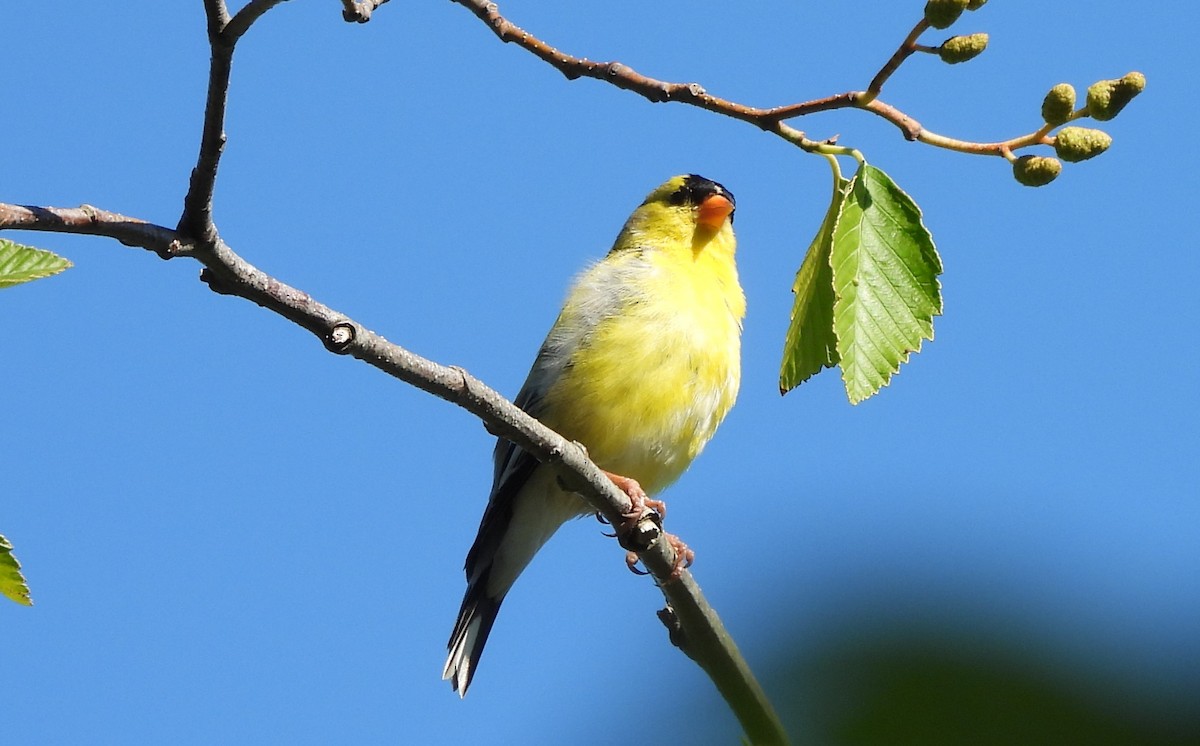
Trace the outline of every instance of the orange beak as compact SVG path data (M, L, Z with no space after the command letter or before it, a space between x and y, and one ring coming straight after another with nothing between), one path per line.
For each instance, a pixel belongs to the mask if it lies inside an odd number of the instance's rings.
M733 203L723 195L713 194L705 198L698 208L697 221L699 225L712 231L718 231L734 209Z

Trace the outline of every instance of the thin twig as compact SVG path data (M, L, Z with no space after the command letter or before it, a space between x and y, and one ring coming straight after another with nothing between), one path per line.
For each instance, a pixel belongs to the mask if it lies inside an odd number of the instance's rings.
M820 152L819 142L808 138L801 131L783 124L784 120L835 109L856 108L872 113L890 122L900 129L906 139L970 154L1002 156L1004 145L1022 147L1040 141L1024 136L1000 143L978 143L950 138L924 129L917 120L894 107L879 101L876 95L886 81L915 50L915 40L928 26L923 20L916 25L897 51L879 71L866 91L850 91L818 99L768 108L754 107L711 95L698 83L668 82L649 77L620 62L599 62L573 56L563 52L502 16L496 3L485 0L451 0L468 9L489 27L501 41L514 43L556 68L570 80L587 76L635 93L653 102L679 102L751 123L788 141L809 152Z
M86 205L76 208L64 208L12 205L0 203L0 230L9 229L94 235L114 238L126 245L150 250L165 259L192 255L195 247L174 230L133 218Z
M713 96L697 83L674 83L651 78L620 62L599 62L576 57L560 51L503 17L495 3L481 0L451 0L470 10L485 23L502 41L515 43L556 68L570 80L587 77L607 82L617 87L635 92L653 102L681 102L748 122L771 132L779 120L785 118L774 114L773 110L748 106Z
M873 78L867 89L867 95L872 99L880 93L885 83L907 58L917 50L917 40L922 33L929 28L928 22L923 16L895 52Z
M231 45L235 44L254 22L271 9L288 0L252 0L232 17L225 26L222 35L226 43Z
M208 12L211 55L206 102L199 153L190 177L189 188L184 200L184 208L178 224L178 231L194 237L206 245L214 243L218 236L212 215L214 190L220 160L226 139L224 124L234 42L225 43L222 33L229 21L223 0L206 0L205 6Z
M224 0L205 0L205 5L211 54L207 94L199 154L192 172L182 214L178 224L178 230L197 239L203 247L213 246L219 239L212 214L215 184L226 137L224 129L232 58L237 42L253 24L267 12L286 0L252 0L231 19Z
M968 154L983 155L997 155L1002 156L1014 150L1032 145L1052 145L1054 140L1047 135L1054 128L1049 125L1045 125L1037 131L1005 141L985 143L965 141L943 136L924 130L920 131L917 138L921 142L945 149Z

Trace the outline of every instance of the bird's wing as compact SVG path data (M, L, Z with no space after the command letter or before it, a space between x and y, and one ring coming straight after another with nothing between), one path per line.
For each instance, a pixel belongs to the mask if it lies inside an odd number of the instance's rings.
M466 558L467 581L480 574L491 561L504 538L511 520L517 497L539 464L536 458L515 444L503 438L499 438L494 449L494 479L492 488L476 539ZM569 325L578 332L580 340L589 336L599 319L592 320L586 329L565 319L563 313L543 344L522 388L514 400L515 404L535 418L541 418L543 400L547 392L569 364L571 351L564 347L561 331L564 325Z
M605 320L618 314L631 302L635 302L641 284L630 281L629 277L646 271L651 266L636 247L624 251L619 258L613 256L592 266L577 278L558 318L548 334L514 403L535 418L544 419L543 403L546 395L569 369L575 354L589 344L597 329ZM476 542L467 558L468 579L474 560L487 554L480 545L489 543L484 536L495 532L501 538L512 514L512 503L537 466L537 460L521 448L501 437L495 446L493 487Z
M556 492L548 474L537 477L539 462L526 451L510 441L499 438L494 451L495 473L493 487L474 542L467 555L465 564L467 587L455 626L448 643L449 653L443 673L460 695L465 695L504 597L515 578L557 525L570 516L556 517L557 511L540 509L552 490ZM564 367L566 361L560 361L561 353L551 341L555 334L552 330L514 404L538 418L545 393Z
M551 473L539 470L539 462L522 448L502 438L497 443L494 454L494 483L475 541L467 555L465 566L468 586L448 645L449 651L443 674L460 694L465 694L503 599L520 572L561 523L582 512L582 502L557 486ZM574 354L587 345L604 320L618 314L631 299L626 288L632 286L612 274L636 270L641 257L633 251L630 261L605 261L593 266L579 278L538 354L526 380L514 403L536 418L546 419L545 403L547 394L570 369Z

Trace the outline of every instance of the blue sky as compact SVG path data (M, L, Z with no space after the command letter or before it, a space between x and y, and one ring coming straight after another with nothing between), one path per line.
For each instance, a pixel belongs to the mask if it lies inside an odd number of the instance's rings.
M416 352L468 371L514 395L575 271L604 254L629 211L665 177L693 171L725 183L738 197L739 264L748 299L741 400L703 456L669 493L670 527L697 550L696 576L755 668L768 680L789 651L803 658L845 631L986 618L978 634L1017 641L1072 670L1101 671L1123 682L1098 694L1118 702L1134 687L1169 704L1195 688L1200 652L1197 291L1196 150L1186 136L1200 111L1190 92L1196 59L1180 30L1197 26L1197 10L1099 0L1081 14L1070 5L993 2L952 29L993 35L989 52L965 66L916 57L891 80L882 97L943 134L988 141L1033 130L1048 86L1145 72L1148 91L1110 124L1113 149L1040 190L1017 186L1004 163L906 143L891 125L857 111L817 115L794 123L816 138L836 134L894 177L921 205L946 267L936 337L877 398L852 408L831 371L781 399L775 385L794 272L829 200L827 165L750 126L680 105L654 104L591 80L570 81L512 45L502 45L466 10L447 2L388 3L364 26L343 23L335 0L293 0L267 15L237 50L215 220L227 241L248 260ZM244 301L215 295L195 280L199 267L90 237L5 233L70 257L77 266L61 276L0 293L0 378L7 386L0 436L7 459L0 487L0 527L24 563L37 606L0 605L6 737L14 743L613 742L615 706L662 686L646 706L723 744L738 731L701 672L669 646L654 614L661 597L589 519L564 527L510 594L466 702L439 679L445 644L464 586L461 568L488 494L491 438L470 416L354 361L329 355L309 334ZM5 116L0 121L0 202L70 206L86 203L174 226L196 150L208 57L200 0L101 4L68 0L47 13L5 5ZM507 1L500 8L515 23L580 57L618 59L655 78L701 82L711 93L756 105L777 105L863 87L919 16L922 3L558 3Z

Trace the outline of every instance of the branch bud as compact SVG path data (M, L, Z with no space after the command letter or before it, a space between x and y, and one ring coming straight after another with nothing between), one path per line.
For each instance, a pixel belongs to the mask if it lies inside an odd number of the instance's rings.
M968 6L971 0L927 0L924 12L925 19L930 26L937 29L945 29L954 23Z
M1100 130L1080 127L1065 127L1057 133L1054 145L1057 155L1065 161L1070 162L1079 162L1100 155L1111 145L1112 139L1108 134Z
M1144 90L1146 82L1144 74L1138 72L1132 72L1119 79L1099 81L1090 86L1087 93L1088 114L1098 121L1107 121L1113 119L1133 98Z
M969 35L955 36L948 39L938 48L938 53L943 62L950 64L956 64L970 60L982 53L987 47L989 36L985 33L978 33Z
M1016 180L1024 186L1039 187L1050 183L1059 175L1062 169L1062 164L1057 158L1027 155L1017 158L1013 163L1013 174Z
M1052 87L1045 97L1041 109L1042 118L1048 125L1057 126L1063 124L1070 120L1076 104L1076 91L1070 84L1061 83Z

